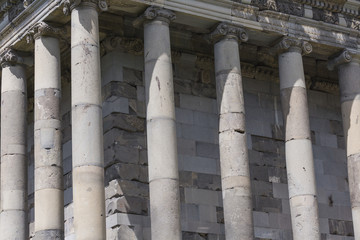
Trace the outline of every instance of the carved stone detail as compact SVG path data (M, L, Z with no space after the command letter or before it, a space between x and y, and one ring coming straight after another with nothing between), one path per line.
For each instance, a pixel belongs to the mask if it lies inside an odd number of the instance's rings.
M330 81L323 79L321 79L317 78L319 79L314 79L311 85L311 89L314 90L325 92L333 94L339 94L339 86L337 83L333 82L328 82Z
M197 68L205 70L213 70L214 68L214 59L206 56L197 56L196 62L195 63Z
M328 65L327 66L330 71L334 70L337 66L342 64L351 62L352 61L352 57L349 51L347 50L345 50L342 52L337 56L333 58L328 61Z
M260 10L275 10L276 12L277 8L276 1L274 0L251 0L251 4L256 6L259 7Z
M57 38L62 36L66 34L66 29L64 28L60 28L52 26L45 22L40 22L38 23L37 23L31 28L26 36L27 43L29 43L41 36L46 36L57 37Z
M318 9L314 8L313 11L313 19L315 20L322 21L328 23L335 24L339 24L339 19L338 14L327 10Z
M312 52L312 46L309 42L299 39L287 37L285 37L275 46L275 49L278 53L282 53L288 51L296 51L304 55L308 54Z
M109 37L104 40L101 43L101 45L107 53L116 50L120 50L136 55L142 55L143 53L143 49L144 45L142 40L135 38L128 38L116 36L112 37Z
M98 11L107 11L108 9L108 5L106 1L107 0L65 0L63 4L63 12L65 15L69 15L73 9L81 4L91 6L97 8Z
M298 3L294 3L292 0L291 2L285 1L278 1L277 4L277 10L280 12L288 14L302 17L303 15L304 17L304 7L303 5Z
M10 48L6 48L3 52L0 53L0 63L1 67L12 66L14 65L23 63L23 60L16 51Z
M248 39L248 35L246 31L243 28L225 23L220 23L212 33L208 36L211 42L217 42L224 38L235 39L242 42L246 42Z
M345 16L345 20L347 24L347 27L357 30L360 30L360 19L357 19L349 16Z
M176 15L173 11L166 9L153 6L147 8L143 14L138 18L135 20L133 24L135 27L139 27L141 25L145 22L151 20L160 20L165 22L168 23L168 24L176 19Z

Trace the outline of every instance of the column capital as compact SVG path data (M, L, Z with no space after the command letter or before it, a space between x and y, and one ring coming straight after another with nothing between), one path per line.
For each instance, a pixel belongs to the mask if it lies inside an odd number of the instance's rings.
M248 40L248 35L246 31L242 28L238 26L233 25L226 23L219 23L213 32L209 34L209 38L211 42L215 43L225 38L228 39L234 39L238 41L245 42Z
M274 48L275 48L275 50L278 54L286 52L293 52L291 51L297 52L303 55L305 55L311 53L313 49L311 44L305 40L288 37L283 37L280 42L277 43Z
M47 36L59 38L63 35L66 34L66 29L61 27L56 27L45 22L38 22L40 23L36 23L28 32L26 36L26 40L28 44L29 43L42 36Z
M0 54L0 64L3 68L8 66L12 66L17 64L21 64L23 63L23 59L16 51L11 48L7 48L2 52Z
M142 55L143 53L143 47L144 45L142 40L141 39L133 38L128 38L117 36L113 37L109 37L102 41L101 45L106 52L110 52L116 50L120 50L137 55Z
M327 68L331 71L333 70L340 65L347 63L349 63L354 60L360 61L360 55L359 53L351 52L350 50L346 49L339 54L339 53L329 58L328 65L327 63Z
M106 0L65 0L63 4L63 12L65 15L69 15L73 9L81 5L86 6L90 6L95 8L99 11L107 11L108 9L108 5Z
M176 19L176 15L173 11L166 9L153 6L149 7L148 7L142 15L134 21L133 25L137 27L144 23L144 22L154 20L158 20L163 21L169 24L170 22L175 20Z

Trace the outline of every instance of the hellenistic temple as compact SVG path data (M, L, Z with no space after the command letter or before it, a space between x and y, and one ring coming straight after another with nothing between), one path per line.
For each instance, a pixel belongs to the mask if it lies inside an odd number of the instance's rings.
M0 0L1 124L0 240L151 240L292 240L360 240L360 0L69 0Z

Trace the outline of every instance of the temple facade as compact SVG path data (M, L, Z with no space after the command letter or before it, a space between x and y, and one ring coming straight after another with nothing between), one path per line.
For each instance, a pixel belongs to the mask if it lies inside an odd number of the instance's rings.
M360 240L360 0L65 0L0 0L1 128L0 240L151 240Z

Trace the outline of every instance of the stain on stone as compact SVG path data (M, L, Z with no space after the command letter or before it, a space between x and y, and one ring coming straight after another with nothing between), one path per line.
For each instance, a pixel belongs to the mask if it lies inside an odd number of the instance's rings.
M158 85L158 89L160 90L161 88L159 79L156 75L156 81Z

